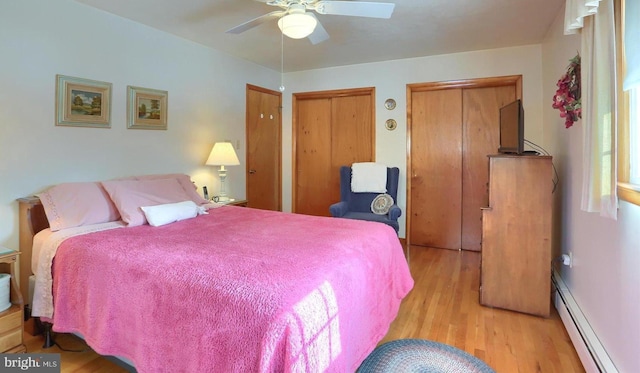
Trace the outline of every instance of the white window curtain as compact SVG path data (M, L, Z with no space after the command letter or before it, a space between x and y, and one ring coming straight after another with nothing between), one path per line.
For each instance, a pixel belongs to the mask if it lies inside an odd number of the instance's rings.
M617 191L616 104L617 97L616 88L615 32L613 0L566 0L565 17L565 34L581 33L581 85L583 140L583 176L581 209L590 212L599 212L601 216L616 219L618 206Z
M596 14L598 11L599 4L601 0L566 0L565 13L565 34L577 34L583 27L585 17Z

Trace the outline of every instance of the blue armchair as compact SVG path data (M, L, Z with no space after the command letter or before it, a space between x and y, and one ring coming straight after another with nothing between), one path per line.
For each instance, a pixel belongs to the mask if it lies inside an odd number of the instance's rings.
M371 204L374 199L379 193L355 193L351 191L351 167L343 165L340 169L340 187L341 201L330 206L330 212L333 217L337 217L362 220L375 221L389 225L394 228L397 233L399 230L399 224L397 220L401 215L402 211L397 205L397 195L399 175L399 170L397 167L387 168L387 193L393 198L394 202L387 214L383 215L374 214L371 210Z

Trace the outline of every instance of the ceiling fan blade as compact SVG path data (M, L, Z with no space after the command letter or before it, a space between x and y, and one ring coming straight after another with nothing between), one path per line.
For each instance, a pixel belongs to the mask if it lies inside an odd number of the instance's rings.
M315 9L318 13L323 14L366 17L377 18L390 18L395 7L394 3L365 2L359 1L318 1L315 5Z
M325 29L322 25L319 20L316 26L316 27L312 33L308 37L311 43L314 45L318 44L324 41L329 39L329 35ZM310 15L317 19L317 18L314 14L309 12Z
M226 31L226 33L237 34L241 33L273 19L278 19L287 13L285 11L273 11L273 12L266 14L246 22L230 29Z

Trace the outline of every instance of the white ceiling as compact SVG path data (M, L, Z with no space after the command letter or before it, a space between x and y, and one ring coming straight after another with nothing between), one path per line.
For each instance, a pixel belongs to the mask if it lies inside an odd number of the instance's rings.
M329 40L313 46L307 39L297 40L284 38L284 71L288 72L380 61L540 43L565 0L384 0L397 4L391 19L381 19L327 15L316 15L330 36ZM276 70L281 71L281 34L274 20L237 35L224 33L229 29L252 19L280 8L270 6L258 0L76 0L76 1L193 41Z

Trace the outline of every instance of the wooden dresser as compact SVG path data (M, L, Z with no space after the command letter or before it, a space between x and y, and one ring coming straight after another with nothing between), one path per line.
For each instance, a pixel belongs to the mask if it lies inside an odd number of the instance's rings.
M551 156L493 155L489 158L489 206L482 209L482 239L480 301L482 305L501 308L546 317L550 315L551 293L551 245L552 223L552 160Z
M0 253L0 273L7 273L12 276L9 283L11 306L6 310L0 312L0 353L17 353L27 351L23 342L23 324L24 320L23 307L24 307L23 298L17 285L15 266L19 252L13 251L5 250Z

